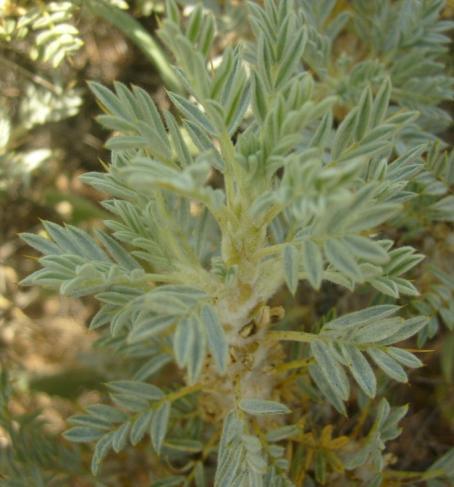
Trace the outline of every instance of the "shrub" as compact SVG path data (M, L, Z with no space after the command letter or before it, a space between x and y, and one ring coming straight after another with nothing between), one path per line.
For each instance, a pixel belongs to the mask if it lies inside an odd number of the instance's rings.
M98 122L115 133L107 143L112 158L105 171L85 174L82 181L111 196L102 205L113 215L94 236L76 227L43 223L49 238L26 233L23 240L42 253L41 268L26 279L24 284L46 286L75 297L94 296L101 304L89 327L100 332L111 351L138 359L139 367L106 385L112 404L94 404L68 421L73 425L64 435L70 441L95 444L91 470L96 474L109 450L118 452L150 435L154 457L163 457L155 485L269 486L314 484L380 486L386 481L446 479L452 474L452 451L423 473L391 471L385 445L400 434L399 424L408 406L390 406L385 388L393 381L407 383L407 371L423 364L404 341L425 329L431 319L398 306L409 297L417 303L418 290L406 274L424 258L414 247L393 242L393 226L405 223L414 202L425 196L427 220L452 220L453 196L446 196L452 177L452 159L436 136L427 132L427 117L442 113L434 106L452 94L452 83L439 60L447 38L441 33L452 25L438 19L441 1L354 2L355 10L334 15L335 2L275 2L267 0L264 6L248 4L253 37L247 44L226 49L216 69L209 61L215 41L215 18L197 6L184 23L175 2L170 1L159 35L176 59L175 71L188 96L168 92L179 119L169 111L160 114L150 96L140 88L116 83L113 91L95 82L90 85L105 113ZM284 285L292 295L325 293L329 282L359 296L349 313L296 322L287 318L296 303L281 291ZM332 76L331 48L351 15L361 40L372 29L367 60L340 58L341 80ZM420 55L430 64L405 77ZM348 430L341 433L339 418L350 415L353 419ZM444 191L426 192L434 176ZM445 284L452 293L452 283L446 278ZM422 78L425 88L413 81Z

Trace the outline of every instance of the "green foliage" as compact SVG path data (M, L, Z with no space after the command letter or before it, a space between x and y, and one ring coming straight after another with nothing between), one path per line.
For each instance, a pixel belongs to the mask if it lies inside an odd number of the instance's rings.
M45 487L54 487L69 482L71 478L83 473L79 452L71 447L63 446L56 442L54 436L47 432L43 420L39 418L40 411L21 415L13 414L10 408L10 403L15 395L8 376L2 370L0 378L0 425L2 429L2 440L5 444L2 447L0 455L0 477L2 486L9 487L24 487L28 486Z
M7 42L20 41L33 36L32 49L28 52L31 59L36 61L49 62L55 69L68 56L79 49L83 43L78 30L73 23L73 18L75 7L73 3L68 1L60 2L55 1L41 4L37 1L31 8L16 6L21 15L8 15L3 19L0 31L0 39Z
M397 105L422 112L416 130L439 131L449 126L450 116L437 106L441 101L453 98L453 79L445 72L446 56L450 39L446 34L454 25L452 21L440 19L440 13L444 6L443 0L400 0L395 2L376 0L355 0L350 8L334 16L336 1L313 2L302 0L305 21L309 24L309 43L304 55L305 62L324 80L320 85L321 93L333 89L348 106L354 105L365 85L370 84L377 89L384 78L390 77L393 87L391 98ZM338 53L335 44L347 21L352 24L354 34L361 43L363 51L359 60L353 48Z
M140 48L157 68L166 84L174 89L180 89L178 82L162 50L147 31L131 14L124 11L128 9L128 3L122 0L62 1L43 2L36 0L30 2L5 0L0 6L0 44L4 49L0 57L3 78L7 80L10 69L15 73L14 86L22 92L17 106L10 106L11 102L6 93L1 95L2 109L0 113L0 195L14 193L19 186L29 187L32 173L43 167L58 154L49 147L45 147L28 150L26 137L33 129L51 122L57 122L78 114L82 103L82 89L73 87L77 84L76 71L70 65L72 56L85 45L77 25L86 23L88 15L94 15L117 27ZM30 68L27 57L33 62Z
M0 110L0 195L8 192L13 193L19 184L29 188L31 181L31 177L34 172L44 166L55 156L55 152L49 147L45 147L30 149L23 142L24 138L35 128L49 123L63 120L77 114L82 103L81 92L77 89L64 87L60 84L41 86L27 81L22 83L23 95L20 100L15 117L13 110ZM1 96L0 98L6 108L10 108L6 97Z
M216 39L216 19L198 4L184 20L175 1L169 0L159 35L176 60L175 74L189 95L168 92L175 111L161 113L145 90L116 83L112 91L97 83L89 84L104 111L98 122L115 133L106 143L112 154L105 172L84 174L83 181L111 196L102 205L112 216L94 236L75 227L43 222L47 237L26 233L22 238L40 253L40 268L22 283L45 286L74 297L93 296L101 305L90 326L101 333L101 342L114 352L141 359L132 375L106 383L112 403L88 406L86 413L72 417L65 437L73 442L96 443L91 468L96 475L109 450L117 453L149 436L152 456L162 458L163 474L154 485L204 485L205 477L218 486L300 486L305 478L335 485L348 476L353 485L380 485L383 478L391 476L384 444L400 435L398 424L408 407L391 407L383 396L388 381L408 382L407 370L423 364L402 342L426 329L432 312L400 310L397 300L425 303L408 274L424 258L414 247L393 242L393 228L428 187L432 203L424 209L430 221L451 220L449 186L452 181L452 157L436 151L431 143L409 144L402 136L409 130L424 131L423 117L437 112L436 103L450 96L452 81L437 64L440 77L433 97L423 100L395 67L408 55L439 56L444 50L446 24L437 22L441 1L417 2L418 7L401 21L408 2L354 2L354 24L358 35L373 24L370 46L375 55L388 55L391 61L353 61L348 84L359 96L345 95L328 78L332 43L349 19L348 15L330 16L337 2L273 2L248 5L252 39L247 44L226 49L216 67L210 62ZM323 327L301 324L297 330L273 323L270 302L285 285L295 295L300 282L320 293L326 281L364 296L358 310L325 320ZM363 438L336 442L331 436L329 404L342 414L375 412L372 424ZM444 459L426 472L414 474L417 479L447 479L451 473ZM161 387L147 381L172 361L176 373ZM304 419L311 423L310 451L304 453ZM287 341L302 344L292 362ZM163 465L184 464L178 477ZM336 110L348 100L349 112L340 119ZM364 62L379 64L377 77L365 68ZM298 369L296 385L287 380L292 369ZM355 69L363 73L359 83L351 79ZM407 37L413 25L422 26L413 37ZM375 304L373 300L386 299L388 304ZM209 467L217 457L216 473ZM433 178L447 182L434 185ZM319 412L321 404L329 413Z

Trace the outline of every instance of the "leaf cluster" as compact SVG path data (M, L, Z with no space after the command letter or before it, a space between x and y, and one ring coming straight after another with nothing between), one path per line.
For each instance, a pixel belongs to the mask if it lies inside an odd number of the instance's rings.
M112 90L93 82L90 86L104 112L98 121L113 134L106 144L112 156L104 171L85 174L82 181L109 195L102 206L112 215L93 236L79 228L44 222L45 236L26 234L22 238L39 252L41 268L24 280L25 285L42 285L73 297L93 296L101 305L90 326L102 333L101 343L117 353L142 358L132 376L107 382L112 405L98 404L73 417L66 438L76 442L96 442L92 468L95 474L110 449L117 453L149 436L154 453L182 463L181 474L158 480L156 485L202 485L208 477L218 486L300 485L309 477L323 484L349 477L357 485L379 485L390 473L384 444L397 437L406 406L392 407L382 395L388 381L408 382L407 370L423 366L418 356L398 344L427 329L431 313L408 274L424 258L413 246L395 244L391 230L425 191L433 198L425 210L430 221L451 220L452 157L428 142L407 144L402 136L420 122L417 105L401 97L402 86L391 62L383 65L377 78L366 70L358 94L343 118L336 111L345 100L337 89L327 91L331 44L349 20L349 14L332 15L336 2L266 2L248 4L251 39L247 43L225 49L217 66L210 59L216 47L216 18L199 4L184 19L176 2L169 0L159 36L176 60L175 75L187 93L168 91L174 109L160 112L145 90L116 83ZM325 320L321 327L300 323L296 330L284 323L273 324L270 302L284 286L295 296L301 282L321 294L326 282L372 297L361 309ZM370 42L374 51L400 64L408 51L425 45L424 54L441 54L446 24L438 25L439 2L426 1L405 19L412 26L424 19L412 38L402 20L392 26L397 35L384 38L374 29ZM355 410L369 417L365 404L375 410L370 428L360 440L332 438L332 424L317 409L331 405L344 416ZM354 2L357 32L371 24L387 29L408 2L359 2ZM172 387L160 387L148 381L172 361L176 371ZM439 470L432 468L415 478L446 478L451 474L443 459ZM403 318L398 301L407 297L423 305ZM430 108L449 95L444 73L439 96L426 102ZM299 345L293 362L286 342ZM438 309L436 294L424 299ZM307 418L312 422L309 434L302 427ZM216 472L209 468L217 457ZM444 286L453 284L442 276Z

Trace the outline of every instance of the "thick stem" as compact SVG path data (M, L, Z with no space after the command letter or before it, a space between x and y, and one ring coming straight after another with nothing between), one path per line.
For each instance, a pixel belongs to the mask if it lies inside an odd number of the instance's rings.
M201 381L204 385L205 397L200 403L204 409L206 419L217 422L243 398L250 398L279 400L277 385L282 381L283 373L274 369L273 364L282 362L284 358L284 351L281 345L267 341L266 337L271 321L271 317L276 311L263 304L259 304L252 298L240 308L219 314L226 330L229 346L229 364L225 375L220 376L216 370L212 361L208 362ZM279 315L283 311L279 308Z

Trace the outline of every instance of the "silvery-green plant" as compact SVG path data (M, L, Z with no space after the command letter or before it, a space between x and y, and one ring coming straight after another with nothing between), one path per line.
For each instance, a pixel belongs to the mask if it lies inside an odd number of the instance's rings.
M301 0L303 15L308 27L308 43L304 56L305 61L317 75L320 81L319 88L322 94L335 92L346 106L354 106L364 86L368 84L378 86L386 76L392 80L391 100L396 104L420 112L417 123L406 129L413 142L418 132L432 133L441 131L451 124L451 118L447 112L438 106L443 100L452 99L454 95L454 80L446 71L446 60L451 38L445 34L454 27L452 20L440 18L445 4L444 0L353 0L348 7L340 9L338 0L323 0L319 2ZM349 39L341 40L345 25L349 25ZM356 48L360 42L361 49Z
M264 7L252 2L248 7L254 39L246 45L226 49L217 68L209 62L216 36L215 19L198 6L184 22L175 1L169 0L159 35L176 59L175 72L189 96L168 92L175 111L159 112L150 96L140 88L116 83L113 91L94 82L90 85L105 113L98 122L115 133L107 143L112 158L105 171L85 174L82 181L111 196L102 204L113 216L92 236L79 228L44 222L48 238L26 233L22 238L41 253L41 268L26 279L25 284L47 286L73 297L94 296L101 304L89 327L102 333L112 352L136 358L140 366L106 385L112 404L94 404L68 421L74 426L64 434L69 441L96 443L91 468L96 475L108 451L118 452L151 437L150 456L163 458L156 468L153 485L279 486L300 485L312 479L321 484L379 486L385 480L444 478L452 475L452 451L423 473L392 473L385 455L386 443L401 434L398 424L408 409L404 406L391 407L383 392L388 381L408 382L407 370L423 365L419 358L400 343L419 332L428 323L428 316L404 316L396 301L402 296L416 297L419 292L405 274L424 258L410 246L396 246L385 230L414 196L411 186L422 171L427 147L420 145L396 152L396 142L404 129L416 121L419 114L389 103L394 89L387 75L377 86L366 84L343 121L333 120L337 96L317 96L318 81L302 63L310 34L299 3L266 1ZM379 297L354 311L290 329L284 315L287 311L275 297L285 286L294 296L302 280L317 293L327 281L353 292L359 288ZM358 430L349 437L333 431L333 407L341 416L359 410Z

